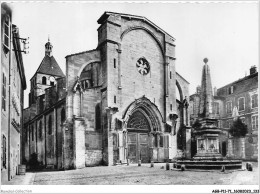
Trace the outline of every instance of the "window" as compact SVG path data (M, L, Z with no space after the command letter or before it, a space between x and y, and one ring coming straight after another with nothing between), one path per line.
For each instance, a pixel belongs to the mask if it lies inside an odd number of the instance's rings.
M258 130L258 115L254 115L253 117L252 115L252 130Z
M116 96L114 96L114 103L116 103Z
M34 130L33 125L31 128L32 140L33 142L34 140Z
M172 72L170 70L170 79L172 79Z
M170 104L170 109L172 112L172 104Z
M158 147L158 136L156 134L154 137L154 147Z
M42 121L40 121L39 124L39 138L42 138Z
M227 102L226 103L226 109L227 113L232 113L232 103L233 102L229 101Z
M232 86L227 88L228 92L228 94L233 94L234 90L234 87Z
M54 82L50 81L50 85L53 86L54 86Z
M162 147L163 147L163 140L164 136L161 135L159 141L159 146Z
M100 131L101 129L101 113L100 104L98 103L95 108L95 117L96 127L96 131Z
M258 107L258 94L253 94L251 97L251 104L252 102L251 107L254 108Z
M214 102L213 107L214 109L213 110L215 114L219 114L219 103L215 102Z
M63 124L65 120L66 114L65 115L65 110L66 109L62 108L61 113L61 124Z
M46 77L44 75L42 78L42 84L45 85L46 85Z
M114 59L114 68L116 68L116 59Z
M6 77L4 73L3 72L2 78L3 76L2 85L2 108L5 112L6 108Z
M50 136L52 133L52 117L50 114L48 122L48 130L49 128L48 132Z
M243 98L239 98L238 101L238 111L244 111L245 109L245 98L241 97Z
M83 90L87 90L85 89L90 88L91 84L90 85L90 80L85 80L81 81L81 86Z
M4 48L8 50L6 51L9 51L9 48L10 44L9 46L10 42L9 44L10 40L10 22L9 17L5 17L4 28Z

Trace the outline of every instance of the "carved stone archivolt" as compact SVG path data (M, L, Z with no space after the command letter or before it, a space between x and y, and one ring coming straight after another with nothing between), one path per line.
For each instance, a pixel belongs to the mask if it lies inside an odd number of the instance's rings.
M149 131L162 131L163 128L162 123L162 118L161 114L158 109L157 106L152 103L149 99L144 96L140 98L135 100L134 102L129 105L123 114L123 118L124 122L123 128L127 128L138 123L133 124L134 120L132 119L136 118L136 115L138 115L142 114L142 118L144 118L143 122L142 124L138 124L140 128L143 123L143 128L145 122L147 126L148 124L149 126ZM141 122L141 120L138 121ZM146 122L144 120L148 121Z

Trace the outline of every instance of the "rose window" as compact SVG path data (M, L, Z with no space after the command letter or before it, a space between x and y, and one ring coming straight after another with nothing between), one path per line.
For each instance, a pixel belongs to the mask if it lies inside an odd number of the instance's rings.
M136 68L137 66L138 72L143 75L144 75L148 74L150 70L150 66L148 61L144 58L140 58L140 60L139 58L136 64Z

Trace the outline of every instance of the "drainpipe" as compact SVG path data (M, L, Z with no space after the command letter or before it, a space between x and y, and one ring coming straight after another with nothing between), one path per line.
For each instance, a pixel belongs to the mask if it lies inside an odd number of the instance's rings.
M10 139L11 131L10 126L11 120L10 116L11 118L11 112L10 114L11 106L11 75L12 59L12 41L13 43L12 38L12 23L10 20L10 42L9 59L9 78L8 91L9 89L8 94L9 99L8 102L9 100L8 111L8 181L12 180L11 179L11 170L10 163L11 165L10 158L10 154L11 156L10 149Z

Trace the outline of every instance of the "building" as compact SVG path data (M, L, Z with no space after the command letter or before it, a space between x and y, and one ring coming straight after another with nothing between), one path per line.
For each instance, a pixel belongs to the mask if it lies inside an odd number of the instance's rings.
M22 52L20 42L19 30L17 26L12 23L12 10L6 3L2 3L1 6L1 53L1 123L1 183L4 184L12 179L18 172L18 165L21 164L21 135L23 123L22 116L23 118L23 105L24 91L26 88L26 81L24 71Z
M160 162L173 159L184 155L190 158L190 141L186 141L190 136L188 105L189 83L175 71L175 39L170 35L146 18L139 16L109 12L105 12L98 20L98 45L96 49L66 56L66 94L63 87L58 87L59 83L45 90L45 98L40 90L30 93L32 103L36 101L36 105L31 105L32 109L38 109L38 100L45 99L45 107L48 100L46 93L51 88L56 88L55 92L63 94L67 97L57 97L60 101L55 101L52 107L47 109L40 114L39 112L27 114L28 118L24 128L38 134L44 134L41 142L37 135L34 141L30 140L30 146L26 143L26 158L30 159L30 154L37 153L38 159L46 166L53 164L53 168L64 169L82 168L86 166L111 165L128 162L136 163L139 159L143 162L156 161ZM50 144L49 136L45 133L49 130L53 131L52 136L53 140ZM49 112L53 112L53 123L49 120ZM49 145L57 146L51 151L47 149ZM55 158L51 164L48 153ZM39 126L38 122L42 122L42 129ZM44 164L43 157L47 158ZM43 82L42 77L38 81ZM31 79L31 85L35 84ZM39 147L34 148L35 144Z
M67 80L66 112L65 139L64 150L65 168L77 168L102 164L109 165L129 161L135 163L139 160L143 162L158 161L165 161L177 157L179 151L189 155L183 148L191 145L183 139L178 140L177 136L179 133L179 138L184 138L189 124L188 105L188 99L184 96L189 96L188 89L189 83L175 71L175 39L146 18L134 15L106 12L98 20L98 45L96 49L66 56ZM176 99L177 90L180 95L179 100ZM178 146L178 142L186 143Z
M52 53L52 49L53 47L49 39L45 46L45 55L37 70L30 81L29 106L28 108L24 109L24 120L23 143L23 158L28 167L47 168L55 168L62 169L62 146L63 142L62 124L65 120L65 94L66 96L65 76L55 59Z
M244 77L225 86L218 89L214 88L213 113L215 118L219 119L218 127L222 129L222 141L220 146L222 151L223 155L228 157L235 158L250 160L258 160L258 73L255 66L250 67L250 75ZM233 138L229 138L228 131L233 123L234 116L234 112L237 108L238 114L240 119L247 125L248 129L248 133L243 141L245 143L238 142ZM198 118L198 106L200 90L201 90L198 85L196 93L190 96L190 110L191 124L195 122L196 118Z

